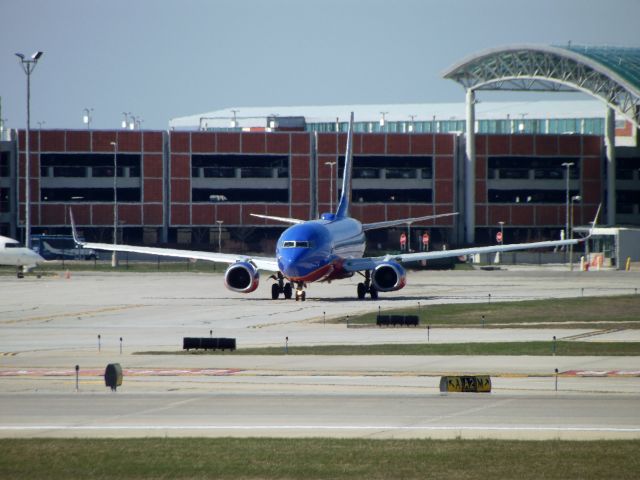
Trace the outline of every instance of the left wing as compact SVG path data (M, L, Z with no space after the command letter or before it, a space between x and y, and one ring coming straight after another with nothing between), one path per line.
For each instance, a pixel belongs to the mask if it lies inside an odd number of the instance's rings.
M137 253L197 260L202 260L232 264L241 261L245 261L253 263L258 269L276 272L279 270L276 259L271 257L260 257L212 252L150 247L117 244L81 242L76 231L73 213L71 212L72 233L75 243L85 248L100 250Z
M554 247L578 244L587 238L575 239L526 243L503 245L497 245L482 247L477 247L449 250L443 250L392 255L388 255L379 257L369 257L345 260L343 267L348 271L353 272L374 269L380 262L393 261L400 263L404 263L425 260L429 260L462 256L486 253L502 252Z

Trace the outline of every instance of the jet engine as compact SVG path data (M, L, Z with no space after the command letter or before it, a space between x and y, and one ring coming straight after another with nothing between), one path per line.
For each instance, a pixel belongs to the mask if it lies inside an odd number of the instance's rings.
M372 282L374 286L378 291L383 292L395 291L404 287L406 283L406 270L398 264L394 262L384 262L376 266L372 274Z
M259 273L256 267L252 264L248 262L237 262L228 267L224 275L225 286L230 290L241 293L250 293L256 290L259 284Z

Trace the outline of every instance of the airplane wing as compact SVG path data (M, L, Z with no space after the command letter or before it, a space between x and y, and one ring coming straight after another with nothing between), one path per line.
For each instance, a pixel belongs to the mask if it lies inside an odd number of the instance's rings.
M259 218L267 219L287 223L295 224L299 224L304 223L304 220L286 217L271 216L251 213L249 215Z
M399 263L403 263L454 257L487 253L503 252L533 249L555 247L578 244L587 238L579 239L562 240L503 245L497 245L482 247L476 247L448 250L442 250L391 255L376 257L369 257L345 260L343 266L345 270L353 272L373 269L382 262L393 261Z
M161 248L105 243L101 243L81 242L77 234L72 212L71 213L71 219L73 236L76 243L84 248L89 248L97 250L138 253L161 256L218 262L231 264L240 261L247 261L253 263L258 269L276 272L279 270L276 259L272 257L262 257L202 251Z
M410 218L378 222L366 224L362 224L363 230L365 231L382 228L385 228L398 225L403 225L410 224L416 222L429 220L444 217L458 215L458 211L454 213L451 213Z
M597 223L598 218L601 208L599 204L589 234L585 238L550 241L536 242L502 245L496 245L481 247L474 247L450 250L442 250L391 255L387 255L379 257L369 257L348 259L343 263L343 267L346 271L353 272L373 269L380 264L384 262L390 262L404 263L425 260L429 260L479 254L545 248L558 247L578 244L585 241L590 238Z

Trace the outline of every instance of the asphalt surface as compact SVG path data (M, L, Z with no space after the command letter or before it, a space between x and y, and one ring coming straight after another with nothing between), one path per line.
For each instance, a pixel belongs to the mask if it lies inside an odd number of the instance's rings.
M225 290L220 274L182 274L76 273L43 279L0 277L0 437L58 436L310 436L368 437L617 438L640 438L640 357L296 356L285 354L286 345L550 340L593 332L589 328L465 329L431 329L428 339L425 328L353 328L331 323L331 319L373 310L409 306L422 309L436 303L556 298L635 293L640 286L639 272L569 272L564 268L509 267L501 271L437 272L410 272L406 289L382 295L378 301L355 301L356 279L309 287L306 302L270 300L270 283L264 279L257 291L247 296ZM279 345L284 353L278 356L136 355L137 351L179 351L183 337L210 335L236 338L239 346ZM441 394L438 389L440 375L478 373L492 375L493 391L489 394ZM106 363L120 363L125 371L124 383L115 394L105 388L102 376ZM588 337L592 341L640 341L639 330L625 330ZM80 367L76 392L75 364Z

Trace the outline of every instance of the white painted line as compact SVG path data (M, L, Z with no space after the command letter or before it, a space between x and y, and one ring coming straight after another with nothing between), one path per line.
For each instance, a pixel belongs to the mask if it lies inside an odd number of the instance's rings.
M81 426L59 425L30 425L26 426L0 426L0 431L63 430L95 430L99 431L128 430L313 430L390 430L413 431L521 431L548 432L623 432L640 433L640 427L618 428L614 427L520 427L444 426L392 426L388 425L372 426L346 426L312 425L233 425L226 426L220 425L103 425L91 426L87 425Z

